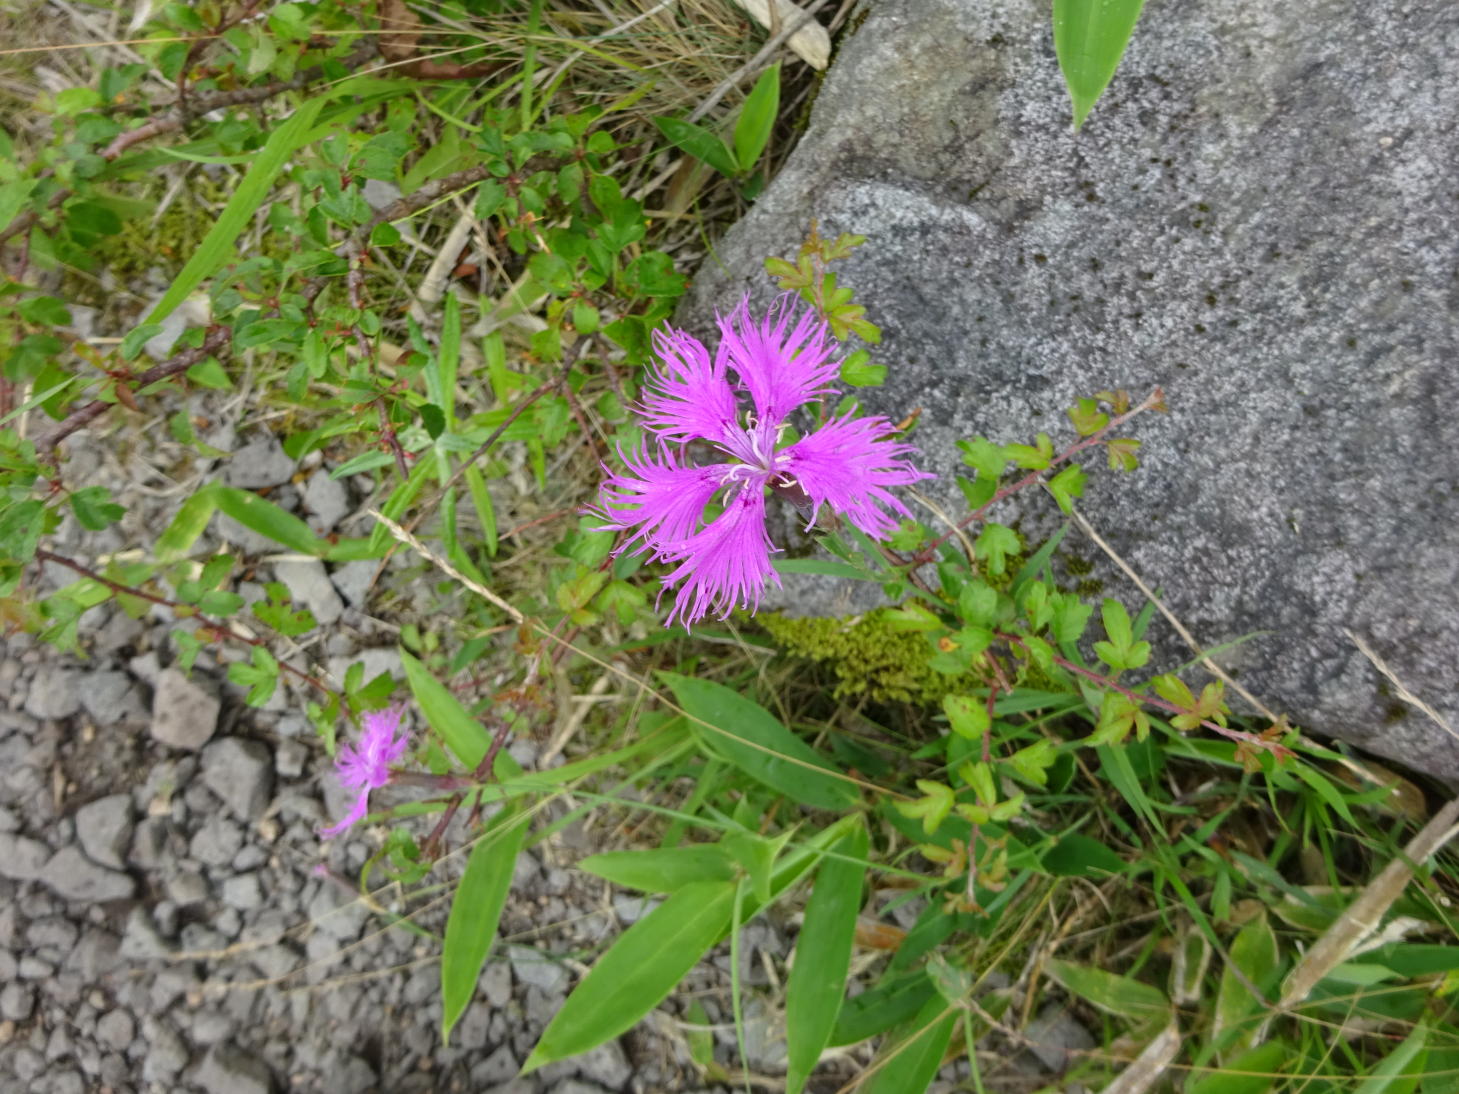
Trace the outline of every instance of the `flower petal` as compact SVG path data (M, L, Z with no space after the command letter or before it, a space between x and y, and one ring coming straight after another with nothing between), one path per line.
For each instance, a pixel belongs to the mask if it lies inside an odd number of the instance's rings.
M747 299L728 316L720 318L721 346L754 404L759 425L775 430L791 411L832 391L829 385L838 374L839 363L831 358L833 347L826 324L794 295L785 293L772 306L763 322L757 325L750 316Z
M724 465L683 466L671 450L658 446L652 451L645 446L632 454L619 451L626 471L611 474L603 483L596 511L608 521L607 528L637 531L617 549L622 552L640 540L658 557L680 542L694 535L702 519L705 507L722 485Z
M319 829L319 835L323 838L332 838L338 835L362 819L368 813L368 802L369 788L362 789L355 803L345 816L338 822L331 826Z
M906 485L935 476L919 471L903 457L915 451L913 447L890 440L896 430L885 417L858 418L849 413L827 423L777 454L777 470L795 480L817 509L826 504L871 538L885 539L898 527L897 515L909 516L906 506L887 488Z
M721 442L727 430L737 429L737 409L734 391L727 377L725 349L722 344L712 360L704 345L683 330L669 328L654 332L653 344L660 363L646 382L639 408L646 426L662 440L682 444L694 439Z
M768 580L780 581L770 564L771 543L765 527L765 502L763 480L749 482L727 502L724 512L696 534L676 546L671 560L680 562L677 568L663 579L664 589L679 586L666 625L672 624L677 616L687 628L712 610L724 619L736 605L756 610Z

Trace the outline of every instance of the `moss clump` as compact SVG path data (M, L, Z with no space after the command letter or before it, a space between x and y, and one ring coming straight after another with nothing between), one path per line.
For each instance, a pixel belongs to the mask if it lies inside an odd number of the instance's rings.
M928 667L930 649L918 633L894 630L887 621L885 610L878 610L851 618L791 618L779 613L763 613L755 617L787 652L827 665L837 677L834 697L865 696L879 702L938 704L944 696L977 684L973 677L950 677Z

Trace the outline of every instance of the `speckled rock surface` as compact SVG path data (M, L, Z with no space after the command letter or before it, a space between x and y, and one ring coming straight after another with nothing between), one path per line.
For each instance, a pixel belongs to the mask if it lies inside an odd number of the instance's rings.
M1452 154L1459 121L1459 8L1442 0L1375 6L1348 0L1285 7L1219 0L1149 6L1108 95L1076 137L1052 48L1047 6L1027 0L885 0L841 50L791 162L707 263L685 314L692 326L749 288L763 300L774 288L760 271L765 255L792 255L814 216L825 233L864 233L870 241L839 269L885 334L875 358L892 366L888 384L865 402L895 419L923 406L917 437L930 468L946 476L957 465L955 440L983 432L1000 441L1026 440L1041 428L1068 440L1063 412L1078 396L1121 386L1139 395L1163 384L1172 414L1139 421L1144 467L1130 478L1095 470L1085 512L1208 646L1265 631L1226 657L1248 686L1301 723L1431 771L1459 778L1459 743L1399 704L1344 632L1363 635L1409 685L1459 725L1459 477L1459 327L1459 163ZM791 589L791 604L815 612L824 599ZM1100 552L1073 532L1068 544L1087 559ZM1159 637L1173 655L1182 652L1168 630ZM1048 511L1034 498L1022 515Z

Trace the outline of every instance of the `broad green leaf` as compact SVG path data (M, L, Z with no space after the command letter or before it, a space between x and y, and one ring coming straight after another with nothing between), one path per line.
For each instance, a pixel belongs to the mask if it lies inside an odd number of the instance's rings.
M330 544L316 536L306 523L260 495L234 487L214 486L212 490L214 503L219 510L250 529L294 551L314 556L323 556L328 553Z
M167 527L159 537L154 548L155 557L162 562L172 562L185 557L206 527L216 509L215 486L201 488L183 504Z
M448 1044L451 1030L474 996L480 971L497 933L500 918L512 880L515 863L527 832L529 817L503 810L472 848L461 880L454 894L445 934L441 961L442 1017L442 1042Z
M787 1092L799 1094L835 1028L849 967L866 868L868 837L865 825L859 825L833 849L845 859L827 857L820 865L797 944L786 994L786 1034L788 1050Z
M780 92L780 66L778 61L762 74L746 98L736 123L734 134L734 149L739 171L747 173L752 170L766 147L778 115Z
M265 201L277 175L292 155L309 139L310 129L326 100L323 96L307 100L283 123L273 130L264 146L254 158L247 172L213 225L164 295L146 318L146 323L161 323L208 277L218 270L233 253L235 241Z
M693 882L668 897L663 904L625 931L575 988L556 1013L522 1068L523 1075L547 1064L586 1052L625 1032L659 1004L729 928L738 884L732 881Z
M1424 1070L1429 1027L1419 1024L1404 1041L1373 1068L1366 1079L1354 1089L1353 1094L1407 1094L1413 1090Z
M734 861L719 844L697 844L685 846L641 851L606 852L587 857L576 863L579 868L623 887L654 893L671 893L691 883L710 881L730 881L735 875Z
M1074 129L1078 130L1110 82L1125 50L1145 0L1053 0L1053 29L1055 49L1072 101Z
M868 1094L923 1094L941 1067L955 1025L961 1011L945 1002L940 995L933 995L912 1020L892 1032L873 1067L877 1068L870 1080L858 1088Z
M1185 1094L1266 1094L1280 1079L1279 1072L1294 1052L1293 1046L1279 1039L1267 1042L1232 1059L1224 1068L1206 1073L1188 1082L1185 1087Z
M739 167L734 154L721 138L702 126L681 119L667 118L653 118L653 123L671 143L728 177L733 177L739 173Z
M724 686L713 682L666 672L661 674L690 718L693 731L705 742L706 746L760 782L802 804L829 810L845 810L855 805L859 797L854 784L836 777L836 769L759 705Z
M449 690L435 678L423 664L403 648L400 653L409 686L428 723L465 768L473 772L482 762L490 745L490 735L466 710ZM507 754L503 748L498 760Z
M1123 874L1127 865L1117 854L1095 839L1076 832L1071 832L1062 837L1042 858L1044 868L1053 876L1099 877Z
M1045 966L1046 973L1067 990L1102 1010L1127 1019L1139 1026L1147 1026L1167 1021L1171 1013L1171 1007L1163 991L1140 981L1088 966L1080 965L1058 959L1050 959Z
M36 186L38 179L17 179L0 185L0 232L7 228L26 202L32 189Z
M1278 955L1277 940L1265 912L1261 912L1238 931L1229 948L1230 963L1223 969L1214 1010L1211 1038L1224 1053L1238 1053L1255 1045L1261 1024L1246 1021L1263 1007L1262 999L1252 995L1252 986L1262 992L1276 979Z

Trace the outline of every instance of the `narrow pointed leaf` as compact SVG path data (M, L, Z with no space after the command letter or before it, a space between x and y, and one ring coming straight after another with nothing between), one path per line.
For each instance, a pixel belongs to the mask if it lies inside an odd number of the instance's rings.
M474 770L483 760L490 744L490 738L485 729L471 716L450 691L433 676L420 661L405 650L400 650L401 659L411 691L428 723L467 770ZM507 755L505 748L500 755Z
M819 868L796 947L795 958L787 987L786 1024L789 1064L786 1086L788 1094L799 1094L833 1033L844 992L861 901L869 839L865 826L858 826L833 849L846 858L826 858Z
M923 1094L940 1069L960 1011L946 1003L940 995L934 995L910 1022L891 1033L878 1059L879 1069L861 1089L867 1094Z
M729 928L738 883L731 881L696 882L679 889L650 914L637 922L604 954L558 1010L523 1067L523 1075L554 1061L584 1053L623 1033L656 1007Z
M254 157L245 175L210 229L161 299L146 318L147 323L161 323L208 277L218 270L232 255L237 238L266 200L275 179L288 160L311 136L310 130L327 97L318 97L303 102L288 119L272 131L264 146Z
M1074 128L1080 127L1109 84L1125 50L1145 0L1054 0L1053 21L1055 49L1072 101Z
M802 804L827 810L844 810L854 805L859 797L854 784L838 777L834 765L820 756L764 708L728 688L713 682L666 672L660 673L690 716L691 726L708 748L760 782Z
M528 829L528 817L503 812L471 850L463 876L453 898L444 939L441 970L443 1012L441 1041L448 1043L451 1030L474 996L480 971L496 935L502 910L512 881L515 863Z
M746 173L752 170L766 147L778 114L780 95L780 66L777 62L762 74L746 98L736 123L734 134L734 148L739 170Z

